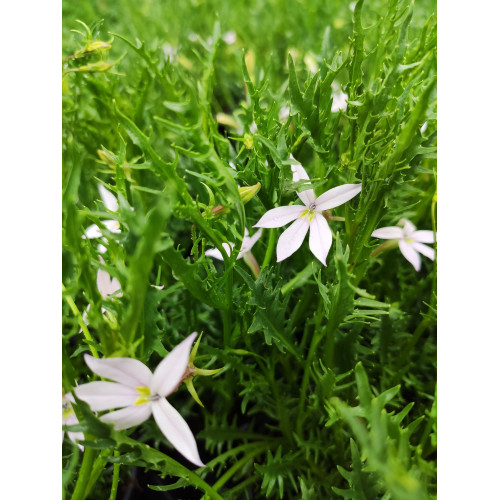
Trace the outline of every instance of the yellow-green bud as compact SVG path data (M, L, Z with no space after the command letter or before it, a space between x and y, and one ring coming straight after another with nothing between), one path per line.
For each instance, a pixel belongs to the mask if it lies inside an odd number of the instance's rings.
M243 138L243 142L246 148L250 150L251 149L253 149L254 143L253 135L246 133L245 133Z
M98 51L103 52L108 50L112 47L110 44L103 41L98 40L86 44L85 47L75 52L74 57L77 58L82 57L90 53Z
M104 72L110 69L114 64L114 62L110 63L108 63L104 61L99 61L97 62L88 64L75 69L68 71L94 72Z
M109 152L100 149L96 151L100 159L107 165L114 168L116 164L116 157L111 155Z
M240 187L238 189L243 205L244 204L248 203L259 191L261 186L261 182L257 182L256 184L252 186L248 186Z

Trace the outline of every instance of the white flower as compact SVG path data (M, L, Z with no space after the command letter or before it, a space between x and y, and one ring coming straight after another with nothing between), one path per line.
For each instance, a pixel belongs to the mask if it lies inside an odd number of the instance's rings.
M249 129L251 134L255 134L257 131L257 125L254 120L250 125Z
M74 411L72 407L72 403L74 403L74 397L70 394L63 394L62 401L62 426L68 426L75 425L79 423ZM74 442L82 451L84 450L83 446L77 443L76 444L76 440L83 441L84 439L84 434L81 432L74 432L68 431L67 433L70 440ZM62 431L62 439L64 439L64 431Z
M347 108L348 95L343 92L339 84L335 80L332 84L332 99L333 97L331 108L331 112L345 111Z
M262 229L259 229L251 238L247 229L245 228L245 233L242 243L240 251L236 259L242 259L246 253L250 252L252 248L259 239L262 233ZM221 253L218 249L210 249L205 252L205 255L215 258L219 260L223 260L223 257ZM235 245L234 243L223 243L222 245L226 252L229 257L231 252Z
M326 266L326 258L332 243L332 233L327 221L321 213L324 210L332 209L341 205L353 198L361 191L361 184L345 184L331 189L316 198L313 189L297 192L300 199L304 204L279 207L270 210L264 214L254 227L274 228L283 226L294 220L292 225L283 232L278 241L277 248L277 262L284 260L299 249L310 227L309 246L312 252L322 264ZM290 158L296 162L291 165L294 181L309 180L309 176L301 165L290 154Z
M102 200L105 206L110 212L114 212L118 211L118 203L116 197L102 185L99 183L98 188ZM83 238L93 239L102 237L102 233L100 228L95 224L91 224L85 231ZM121 231L119 222L116 220L103 220L102 223L111 233L120 233ZM106 248L100 244L98 249L100 253L106 253Z
M222 37L225 43L229 45L231 45L235 43L237 38L236 32L233 30L229 30L231 31L226 32Z
M435 258L435 250L422 243L434 243L434 235L432 231L428 230L416 230L416 228L409 220L403 219L399 222L405 225L402 227L394 226L379 228L372 233L372 237L391 240L398 243L400 249L404 257L412 264L416 271L420 271L421 263L420 253L432 260Z
M280 109L278 117L280 121L280 122L285 121L287 120L290 114L290 109L288 106L284 106Z
M108 297L114 294L114 296L119 297L123 296L122 292L118 293L115 293L121 290L121 284L117 278L112 278L107 272L102 269L98 269L97 274L97 288L104 300L107 300ZM101 256L99 256L102 265L106 264L105 263Z
M198 333L193 332L164 358L153 373L140 361L130 358L118 358L98 359L86 354L85 361L91 370L99 376L112 380L115 382L98 381L80 385L74 390L78 398L88 403L93 411L100 411L118 408L122 408L100 417L102 421L114 424L116 430L127 429L145 421L153 414L155 421L166 438L184 457L199 467L205 466L199 456L195 439L188 425L177 411L170 404L166 398L176 390L183 379L188 363L191 345Z

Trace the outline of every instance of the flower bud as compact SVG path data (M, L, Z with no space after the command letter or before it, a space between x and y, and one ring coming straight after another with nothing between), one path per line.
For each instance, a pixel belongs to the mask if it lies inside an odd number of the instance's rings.
M261 186L261 182L257 182L256 184L252 186L248 186L240 187L238 189L243 205L244 204L248 203L259 191Z
M116 166L116 156L111 154L109 151L100 149L96 151L100 159L107 165L113 168Z

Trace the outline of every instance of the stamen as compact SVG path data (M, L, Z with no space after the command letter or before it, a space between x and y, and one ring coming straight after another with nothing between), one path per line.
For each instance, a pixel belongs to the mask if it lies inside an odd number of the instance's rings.
M139 396L137 399L134 403L134 405L138 405L145 404L151 401L152 400L151 396L151 392L149 388L150 387L143 386L139 386L135 388Z

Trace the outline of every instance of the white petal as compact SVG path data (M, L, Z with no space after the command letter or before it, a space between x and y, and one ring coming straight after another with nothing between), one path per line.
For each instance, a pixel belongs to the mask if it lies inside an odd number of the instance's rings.
M421 266L421 260L420 256L416 250L412 246L412 245L407 242L402 238L398 243L401 251L404 257L412 264L416 271L419 271Z
M126 429L140 424L148 419L152 412L152 403L144 403L146 404L133 405L107 414L100 417L103 422L113 423L116 430Z
M292 205L288 206L278 207L267 211L253 227L274 228L281 227L298 218L306 208L304 205Z
M158 394L163 397L169 395L176 388L185 372L189 358L190 350L193 342L198 333L194 332L188 336L188 337L175 347L160 363L156 369L152 378L151 389L152 394Z
M111 295L121 289L121 285L116 277L111 279L110 274L100 268L97 272L97 288L104 300L106 300L110 294ZM121 293L116 296L122 296Z
M75 443L80 449L82 451L84 450L83 446L75 442L77 441L75 440L82 441L85 439L84 436L85 435L81 432L69 432L68 430L67 434L70 440Z
M222 254L219 250L214 248L215 249L210 249L205 252L205 255L211 257L215 258L219 260L223 260L223 258ZM232 248L234 247L234 243L222 243L222 245L227 254L227 256L230 256Z
M84 239L85 238L94 239L102 236L102 234L101 230L96 224L92 224L92 225L85 229Z
M415 225L408 220L403 218L404 219L401 219L399 223L401 224L402 223L404 224L403 228L405 236L406 237L410 237L410 236L416 229Z
M111 382L96 381L80 385L74 389L78 398L88 403L93 411L98 411L112 409L132 405L138 399L139 395L134 388L120 384Z
M411 238L418 242L423 243L433 243L434 241L434 235L433 231L427 230L419 230L417 231L416 231L411 234Z
M115 233L121 233L119 222L115 220L106 220L102 221L102 223L110 232Z
M261 228L251 237L245 237L243 240L241 250L241 254L245 253L250 251L255 244L260 238L262 234L262 228Z
M332 233L327 221L322 215L317 213L310 224L309 246L311 251L318 259L322 264L326 266L326 258L331 247L332 243Z
M435 252L433 248L428 247L428 246L418 242L414 242L410 244L414 249L430 259L433 260L435 259Z
M398 239L403 238L404 234L402 228L395 226L390 226L388 227L380 228L375 230L370 236L383 239Z
M297 182L301 180L309 180L309 176L301 164L297 162L294 157L290 154L290 158L297 163L292 164L291 167L294 182ZM301 192L297 192L297 194L303 203L307 206L311 205L315 199L315 195L313 190L309 189Z
M205 252L205 256L212 257L219 260L223 260L223 257L221 253L218 249L214 248L215 249L210 249L206 251Z
M158 426L167 439L177 451L194 464L200 467L204 467L198 452L196 441L188 425L177 411L166 399L162 398L152 403L152 409L155 420Z
M100 376L120 383L133 388L140 386L150 387L152 379L152 374L148 367L138 360L130 358L111 358L101 359L95 358L85 353L84 358L86 363L93 372Z
M277 252L277 262L284 260L298 250L304 240L305 237L309 228L309 221L307 217L300 217L288 228L283 232L278 241L276 252Z
M315 210L320 211L332 209L345 203L361 192L362 184L343 184L345 185L338 186L327 191L318 197L315 202Z
M101 184L99 184L98 187L99 192L101 196L101 198L104 204L107 209L115 213L118 209L118 203L116 197L108 190Z

